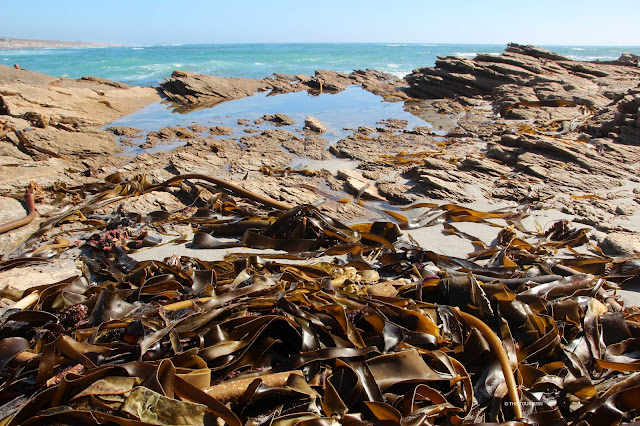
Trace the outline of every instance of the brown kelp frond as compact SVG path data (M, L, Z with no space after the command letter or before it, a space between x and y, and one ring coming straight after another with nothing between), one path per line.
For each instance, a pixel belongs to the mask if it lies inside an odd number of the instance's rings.
M410 206L429 209L421 220L424 227L435 220L446 223L445 233L476 242L478 249L467 260L438 254L407 239L399 228L411 228L411 221L397 211L389 214L395 220L347 225L306 204L279 211L274 203L255 206L225 195L214 195L207 207L181 212L156 212L141 216L120 212L96 213L107 202L159 190L189 179L213 181L200 175L182 175L159 184L114 175L103 184L58 190L77 196L72 208L48 220L25 244L26 252L0 264L2 270L47 261L75 245L85 249L85 275L31 288L21 294L4 292L2 296L15 300L0 316L0 411L3 424L233 424L450 424L510 421L557 424L613 424L634 419L638 412L640 310L623 306L615 295L616 282L638 275L631 259L612 259L600 253L581 254L576 250L586 247L585 231L561 221L544 230L519 236L519 212L483 212L452 204ZM253 252L229 252L223 260L208 261L182 255L160 260L135 261L130 253L161 242L150 231L168 231L172 223L194 227L193 248L250 247ZM454 227L456 222L486 223L502 229L491 246ZM73 244L68 240L46 241L59 233L80 229L86 236ZM237 197L247 196L226 186Z

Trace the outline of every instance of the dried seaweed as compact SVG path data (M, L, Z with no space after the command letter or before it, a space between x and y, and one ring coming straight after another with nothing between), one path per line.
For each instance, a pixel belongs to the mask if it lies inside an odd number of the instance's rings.
M131 181L114 174L102 185L60 189L85 199L72 209L78 213L71 222L69 211L51 219L23 246L29 251L2 263L4 269L46 260L42 253L65 251L71 244L45 241L61 223L78 223L91 228L85 239L87 275L33 288L16 297L17 302L0 316L0 416L3 425L56 424L274 424L448 424L516 421L528 424L615 424L636 419L640 408L636 397L640 384L640 311L622 305L615 295L616 282L639 274L626 259L579 255L575 249L586 244L585 231L560 221L543 232L530 232L527 238L517 236L518 212L481 212L455 205L413 205L430 209L414 223L398 212L388 212L395 222L364 223L348 226L307 205L280 211L246 210L230 198L212 208L236 217L152 215L145 220L117 213L99 220L92 212L109 201L131 197L201 175L180 176L157 186L140 177ZM187 257L137 262L127 253L153 243L145 229L171 223L189 223L196 228L194 246L217 248L216 237L237 237L234 245L285 250L287 255L233 254L214 262ZM502 227L495 246L480 245L468 260L436 254L404 237L400 228L447 223L447 233L477 241L451 224L464 221ZM561 250L574 256L557 257Z

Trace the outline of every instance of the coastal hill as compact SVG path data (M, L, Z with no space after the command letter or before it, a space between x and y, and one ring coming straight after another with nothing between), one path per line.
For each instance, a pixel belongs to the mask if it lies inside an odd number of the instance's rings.
M19 39L8 37L4 37L0 36L0 49L13 49L36 48L78 48L101 47L114 46L113 44L101 43L92 43L77 41L61 41L41 40Z

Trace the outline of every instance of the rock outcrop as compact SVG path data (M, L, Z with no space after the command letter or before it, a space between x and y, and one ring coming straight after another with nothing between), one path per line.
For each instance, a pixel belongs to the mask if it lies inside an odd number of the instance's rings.
M510 44L502 55L479 54L473 59L450 56L439 58L434 68L419 68L405 78L410 86L409 93L414 97L431 99L461 96L471 97L478 96L492 99L498 113L523 104L539 103L543 105L553 106L570 103L593 108L602 108L613 100L614 93L627 90L636 85L640 72L638 68L602 63L593 63L571 60L539 47Z
M96 77L85 77L76 80L55 77L22 69L0 66L0 192L20 192L33 181L42 187L49 187L54 184L79 185L104 168L126 161L123 157L110 155L122 151L113 133L129 135L132 129L112 129L113 134L99 128L160 99L157 89L130 86ZM97 164L90 163L90 157L101 157ZM37 218L33 226L43 219Z
M445 57L438 60L434 68L423 68L416 70L405 79L410 83L409 95L425 99L440 98L475 97L491 101L494 112L507 119L532 120L549 126L560 123L560 128L552 132L541 132L546 135L557 136L576 130L585 131L593 137L608 137L627 144L640 144L640 122L638 111L640 104L640 69L637 65L637 57L630 54L623 54L618 61L600 62L575 61L538 47L510 44L502 55L479 54L474 58Z
M48 126L97 127L103 126L116 120L160 99L156 89L131 86L95 77L85 77L75 80L55 77L39 73L0 65L0 115L7 115L18 118L24 118L34 126L43 128Z
M30 158L40 160L56 157L84 157L117 153L120 149L114 135L99 128L160 99L156 90L152 88L136 87L95 77L85 77L75 80L55 77L26 70L0 66L0 132L6 142L1 144L4 154L18 159L25 154Z
M640 160L640 85L640 70L633 55L625 54L618 61L598 62L575 61L538 47L510 44L502 55L477 55L474 59L455 57L439 58L435 67L418 69L405 78L410 83L409 95L424 99L408 103L407 109L429 121L443 114L452 120L446 134L446 151L436 154L447 162L429 158L409 172L418 185L414 188L430 196L464 201L478 196L459 192L470 181L489 198L539 204L551 199L550 205L564 213L574 215L574 220L607 232L625 229L619 216L635 214L637 199L625 187L636 188L640 177L637 165Z
M611 104L599 110L593 119L588 125L588 131L593 134L599 137L608 137L623 143L633 145L640 145L640 84L639 86L630 89L622 96L617 96Z
M112 154L121 150L115 138L111 133L101 130L87 130L80 132L71 132L54 128L48 128L44 129L34 129L20 133L20 138L25 150L31 151L32 157L36 157L39 152L41 159L45 159L51 156L59 156L64 158L75 156L82 158L89 156Z
M174 71L171 76L160 84L160 86L165 96L172 101L183 105L204 106L210 107L222 102L230 100L237 99L252 95L259 91L264 91L270 88L269 84L262 80L239 78L229 78L179 71Z

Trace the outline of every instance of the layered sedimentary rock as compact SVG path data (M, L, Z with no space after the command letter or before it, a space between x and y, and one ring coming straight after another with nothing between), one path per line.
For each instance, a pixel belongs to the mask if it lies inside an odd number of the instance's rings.
M636 211L636 189L632 192L621 188L634 187L639 178L640 144L640 72L635 55L625 54L615 61L601 62L574 61L538 47L510 44L502 55L477 55L474 59L455 57L439 58L435 67L418 69L405 78L410 85L409 95L425 100L408 103L407 108L427 120L442 115L450 117L453 124L446 131L446 152L459 155L439 155L449 161L435 163L432 158L410 171L423 194L462 200L459 189L470 182L477 186L485 185L484 192L491 197L531 203L554 199L554 208L576 216L576 220L603 230L616 229L615 221ZM613 200L618 198L626 204L619 208Z
M188 105L200 105L205 104L211 106L228 100L237 99L252 95L257 92L267 90L270 86L263 81L254 79L238 78L228 78L178 71L174 71L170 78L161 83L160 85L165 96L170 100L177 103Z
M98 128L160 99L156 89L131 86L121 83L95 77L84 77L80 79L59 78L26 70L0 66L0 133L13 144L0 144L2 155L19 158L25 155L36 159L74 156L83 157L117 152L119 147L113 135Z
M49 75L0 65L0 114L28 120L37 127L53 126L58 124L76 127L101 127L160 99L156 89L132 86L95 77L85 77L78 79L57 78Z
M416 69L406 79L410 85L409 92L412 96L431 99L453 97L460 95L469 97L480 96L492 99L499 111L524 103L539 102L544 105L555 105L568 102L589 107L601 108L611 102L616 95L638 85L640 70L634 66L623 65L624 61L613 63L592 63L572 60L538 47L521 45L511 43L502 55L479 54L473 59L452 56L439 58L434 67Z

